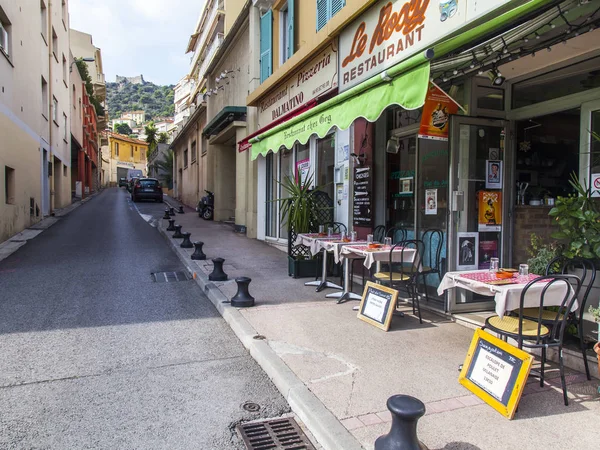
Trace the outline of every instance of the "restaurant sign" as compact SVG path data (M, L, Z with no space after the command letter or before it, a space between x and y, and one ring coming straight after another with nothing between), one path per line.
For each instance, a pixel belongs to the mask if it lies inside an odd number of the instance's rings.
M509 2L510 0L438 0L381 0L368 10L342 32L339 39L340 67L339 91L342 92L416 54L461 28L475 19Z
M285 81L261 100L258 105L258 113L259 129L297 109L312 100L338 87L338 77L337 73L338 65L336 44L332 43L306 63L302 65L300 69L285 79Z

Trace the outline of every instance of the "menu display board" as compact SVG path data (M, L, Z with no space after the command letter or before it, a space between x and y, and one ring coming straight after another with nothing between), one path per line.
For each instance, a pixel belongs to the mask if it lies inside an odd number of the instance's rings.
M478 328L474 335L464 364L459 377L459 382L507 418L512 419L515 412L531 368L533 356L526 352L501 340Z
M372 282L367 282L363 294L359 308L358 318L385 331L388 331L398 296L398 291Z
M368 166L364 167L354 167L354 180L353 184L354 188L353 207L353 224L356 226L363 226L368 227L372 226L372 176L371 167Z

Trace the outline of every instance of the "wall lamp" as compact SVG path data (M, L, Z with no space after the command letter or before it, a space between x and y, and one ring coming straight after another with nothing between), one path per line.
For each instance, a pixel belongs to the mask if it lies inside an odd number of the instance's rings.
M72 66L79 61L88 62L94 62L96 58L92 57L84 57L82 58L75 58L74 61L71 62L69 71L72 72Z
M488 77L493 85L496 86L501 86L505 81L505 77L503 77L501 73L497 69L493 69L488 72Z

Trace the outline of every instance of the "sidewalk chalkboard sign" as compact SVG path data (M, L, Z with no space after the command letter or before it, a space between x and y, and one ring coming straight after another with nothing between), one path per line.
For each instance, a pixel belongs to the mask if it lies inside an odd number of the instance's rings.
M372 184L371 167L366 166L364 167L359 166L354 168L354 172L353 189L354 193L353 198L353 224L356 226L363 226L368 227L372 226L372 203L371 199L372 193Z
M459 377L459 382L507 418L512 419L514 415L529 373L533 359L532 355L491 335L478 328L475 333Z
M393 313L395 309L398 295L398 291L372 282L367 282L362 297L357 317L362 320L386 331L388 331Z

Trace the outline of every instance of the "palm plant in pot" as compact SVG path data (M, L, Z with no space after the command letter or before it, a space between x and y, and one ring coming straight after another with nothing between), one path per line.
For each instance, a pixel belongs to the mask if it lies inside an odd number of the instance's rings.
M281 223L288 229L288 257L289 267L288 274L296 278L315 275L317 261L312 256L308 248L302 245L295 245L295 241L298 234L314 231L319 223L319 208L315 201L313 193L321 187L311 188L314 176L310 174L304 177L296 177L288 175L279 183L282 188L283 197L275 200L280 203L280 213Z

